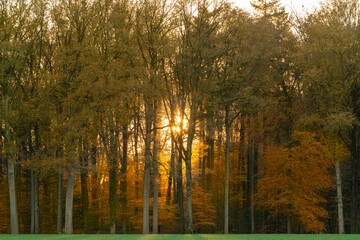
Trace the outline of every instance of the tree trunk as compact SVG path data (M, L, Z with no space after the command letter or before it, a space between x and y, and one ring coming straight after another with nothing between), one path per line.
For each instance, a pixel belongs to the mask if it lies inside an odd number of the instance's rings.
M206 119L206 133L207 153L207 167L211 170L207 172L206 180L206 185L210 190L213 186L213 173L215 154L215 138L214 115L213 111L209 111L208 116Z
M179 147L179 154L177 164L176 166L177 174L176 178L177 182L177 194L179 214L180 228L180 233L185 233L185 224L184 209L184 205L183 184L183 178L182 165L184 148L183 143L183 121L185 113L185 100L181 98L180 112L181 114L180 119L180 127L179 125L180 130L177 136Z
M40 218L39 199L39 183L38 176L36 172L33 172L34 176L34 214L34 222L35 222L34 226L34 230L35 234L39 234L40 230ZM35 151L37 152L40 148L40 142L38 126L36 123L34 128L35 144Z
M293 233L292 218L291 216L287 216L287 234L292 234Z
M35 234L35 192L34 175L34 171L32 170L30 170L30 183L31 191L30 208L31 213L30 216L30 234Z
M170 165L170 169L168 179L168 185L166 199L166 204L169 205L170 205L171 198L172 184L174 178L175 170L175 154L174 137L172 133L171 136L171 148ZM173 194L174 203L175 201L176 203L175 198L175 194ZM172 131L171 128L170 131Z
M249 186L249 190L250 212L250 216L251 232L252 234L255 233L255 228L254 209L254 189L255 185L254 176L254 151L253 140L250 140L248 154L248 170Z
M335 162L336 180L337 196L338 214L338 220L339 234L344 234L344 222L343 207L342 190L341 172L339 160Z
M153 179L153 234L157 234L158 232L158 195L159 191L158 180L158 164L157 159L155 159L153 165L153 172L154 170ZM154 147L155 149L155 144ZM154 153L155 155L155 150Z
M74 167L71 167L69 171L67 182L66 198L65 211L65 232L68 234L72 234L73 230L73 221L72 223L73 217L73 195L75 176L75 171Z
M10 218L11 230L11 234L19 234L18 225L17 208L16 204L15 185L15 178L14 174L15 170L14 167L14 163L12 159L10 158L8 158L8 182L9 188L10 208Z
M352 167L351 198L351 222L350 231L353 235L354 234L358 233L358 228L357 224L358 220L358 190L359 182L358 184L359 168L359 160L360 156L359 151L359 126L355 126L353 131L352 142L353 147L352 152Z
M205 121L201 121L199 127L199 157L198 157L200 173L200 183L202 188L206 193L206 160L204 148L206 140L205 133L205 129L206 125Z
M121 195L120 194L121 215L121 219L122 233L126 235L127 229L127 162L128 142L128 125L126 122L123 126L122 134L123 136L123 152L121 162L121 168L120 189Z
M143 234L149 234L149 208L150 186L150 172L151 150L151 135L152 115L151 104L147 103L146 102L145 111L145 122L146 126L145 141L145 158L144 175L143 204Z
M194 137L195 131L195 122L196 120L194 114L195 116L195 106L192 106L189 122L188 137L187 141L186 162L185 160L186 166L186 233L191 234L193 233L192 202L192 182L191 167L192 149L192 145Z
M9 190L10 212L10 220L11 234L19 234L18 223L17 209L16 200L15 179L15 171L14 162L12 158L12 153L10 149L11 148L10 143L11 145L10 136L10 127L6 118L5 123L5 144L6 148L5 148L7 155L7 166L8 184ZM8 108L9 100L7 96L5 99L5 117L9 116L8 115L8 111L9 107Z
M139 196L139 178L138 180L139 172L139 166L138 149L138 144L139 128L137 118L136 116L134 119L134 152L135 170L136 175L135 180L135 197L138 198ZM137 212L137 208L136 207L135 212Z
M58 197L57 215L57 232L58 234L62 233L62 172L60 168L59 167L58 178L58 192L57 199Z
M158 177L159 173L158 170L158 164L159 154L158 150L159 144L157 133L157 116L157 103L155 103L154 106L154 133L153 154L153 234L157 234L158 232L158 196L159 192Z
M177 204L178 200L177 199L177 192L176 179L175 175L176 173L176 169L174 166L174 174L172 179L173 185L172 183L173 188L172 186L173 195L173 199L172 203L175 204ZM175 167L175 163L174 161L174 165ZM175 162L175 159L174 160Z
M181 141L179 151L180 151L178 159L176 168L177 170L177 178L176 176L177 184L177 196L179 213L180 229L180 233L184 233L185 232L184 217L184 205L183 192L183 188L182 163L183 159L182 154L182 143Z
M225 154L225 181L225 189L224 216L225 217L224 222L224 234L228 234L229 232L229 183L229 159L230 139L230 131L229 112L229 106L226 106L225 111L226 109L225 121L226 135Z
M109 195L110 217L110 234L114 234L116 233L116 229L117 197L117 160L116 162L117 154L117 148L118 134L115 130L111 130L110 135L110 156L109 163L110 161L109 171Z
M38 177L35 171L34 174L34 232L35 234L39 234L40 230L40 217L39 200L39 186Z
M91 191L92 199L92 203L91 201L92 206L92 210L91 221L92 230L97 231L99 230L99 204L100 200L99 185L97 166L97 150L96 143L92 146L91 150L90 161L91 161L92 169L91 181L91 185L92 193Z
M81 180L81 194L82 204L83 224L83 231L86 233L88 230L88 213L89 205L88 186L88 162L87 149L84 149L84 150L81 155L81 164L82 164L80 180Z

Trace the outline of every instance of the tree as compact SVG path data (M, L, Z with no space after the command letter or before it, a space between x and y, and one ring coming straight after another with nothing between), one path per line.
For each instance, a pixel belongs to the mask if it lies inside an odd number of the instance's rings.
M320 204L326 201L321 195L322 191L327 189L332 186L332 179L329 174L329 168L331 167L332 161L328 157L322 144L315 139L313 134L305 132L294 132L289 148L285 148L281 146L268 147L265 153L264 160L264 165L259 183L257 205L270 210L275 214L284 214L295 218L304 225L306 231L311 232L320 232L324 230L324 223L322 220L327 216L327 212Z

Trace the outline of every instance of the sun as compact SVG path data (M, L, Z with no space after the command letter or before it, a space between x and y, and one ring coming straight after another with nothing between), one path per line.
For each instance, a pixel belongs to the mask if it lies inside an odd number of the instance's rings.
M163 121L167 129L171 130L173 132L180 133L181 131L181 122L182 124L182 128L184 129L188 128L187 127L188 122L186 118L182 119L181 118L180 116L175 116L174 123L173 125L170 125L170 123L169 119L165 118Z
M178 126L173 126L172 129L173 132L178 132L179 134L180 130L180 127Z

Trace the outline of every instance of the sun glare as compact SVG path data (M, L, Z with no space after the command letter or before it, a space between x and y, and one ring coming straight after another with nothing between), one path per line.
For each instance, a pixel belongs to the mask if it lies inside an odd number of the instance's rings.
M172 129L173 132L180 132L180 127L178 126L173 126Z
M180 126L182 121L182 124L184 129L188 128L187 127L188 122L184 117L183 121L180 116L176 116L175 118L174 125L170 126L170 124L169 120L168 119L164 119L163 124L164 122L164 124L169 126L167 129L171 129L171 131L179 133L181 130Z

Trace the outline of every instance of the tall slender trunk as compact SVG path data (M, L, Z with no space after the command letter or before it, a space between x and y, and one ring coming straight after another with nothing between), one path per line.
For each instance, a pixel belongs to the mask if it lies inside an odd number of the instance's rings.
M180 109L181 114L180 119L181 119L180 124L180 130L178 134L179 152L179 154L176 168L177 172L176 180L177 180L177 195L179 214L180 228L180 232L183 233L185 232L185 227L184 210L184 206L183 185L183 178L182 165L184 148L183 143L183 127L184 111L185 105L183 100L181 103L181 111Z
M30 170L30 183L31 191L30 208L31 213L30 216L30 234L35 234L35 199L35 193L34 174L33 170Z
M204 147L206 139L205 136L205 121L202 121L200 125L200 130L199 128L200 134L199 133L200 143L201 141L199 152L200 150L199 159L199 167L201 171L200 178L201 176L201 185L205 193L206 191L206 159L204 151Z
M57 200L58 198L57 207L57 233L62 233L62 171L59 167L58 176L58 185Z
M124 122L122 131L123 139L123 152L121 160L121 169L120 188L121 196L120 194L121 215L121 220L122 232L124 235L127 231L127 163L128 153L127 155L128 149L128 137L129 139L128 132L128 124Z
M211 170L207 172L206 181L206 186L210 189L212 188L213 184L213 173L215 154L215 133L214 114L212 110L210 110L206 119L206 133L207 153L207 167Z
M153 147L153 234L157 234L158 232L158 196L159 192L158 177L159 173L158 170L159 150L159 143L157 130L158 124L158 117L157 115L158 111L157 107L157 103L155 103L154 106L154 127L153 136L154 134L153 140L154 138Z
M158 233L158 196L159 192L158 179L158 161L157 157L158 155L157 151L156 143L154 143L154 159L155 157L153 164L153 233L156 234Z
M175 148L174 137L172 133L171 135L171 147L170 164L170 169L168 179L168 185L166 199L166 204L169 205L171 200L172 183L174 178L175 170ZM175 195L174 193L173 195L173 199L175 199ZM173 126L172 124L169 125ZM175 200L173 201L177 202ZM172 131L171 129L170 131Z
M66 198L65 211L65 232L68 234L72 234L73 230L73 195L75 176L75 171L74 167L70 167L67 182Z
M109 195L110 217L110 234L115 234L116 232L116 224L117 202L117 147L118 135L117 131L111 129L110 134L110 156L109 163L110 161L109 172Z
M166 199L166 204L170 206L171 196L171 192L173 189L173 203L177 202L176 192L175 167L176 148L175 150L175 134L177 134L177 130L173 128L175 128L175 114L173 104L170 104L170 127L171 139L170 137L171 142L171 146L170 165L170 169L168 179L168 185Z
M40 218L39 199L39 181L38 176L36 172L34 172L34 192L35 196L34 203L34 210L35 214L34 216L35 226L34 224L35 230L35 234L39 234L40 230ZM40 148L40 140L39 133L38 124L35 124L34 128L35 144L35 151L37 152Z
M83 231L86 233L88 230L88 215L89 205L88 186L88 162L87 149L85 148L80 157L82 166L81 167L81 174L80 178L81 184L81 194L82 204L83 224Z
M177 184L177 196L179 213L180 229L180 233L184 233L185 232L184 217L184 210L183 183L182 163L183 159L181 151L183 151L182 148L182 144L181 142L180 148L180 152L178 158L176 169L177 169L177 178L176 176Z
M345 233L344 226L344 219L343 208L342 189L341 170L339 161L337 161L335 162L336 180L337 198L338 216L338 220L339 234L343 234Z
M17 208L16 204L15 185L15 178L14 174L15 170L14 167L14 163L12 159L10 158L8 158L8 182L9 188L10 208L10 218L11 230L11 234L19 234L18 225Z
M92 207L92 220L91 222L92 230L97 231L99 230L99 203L100 199L98 174L97 167L97 151L96 140L91 149L90 160L92 166L91 185L92 193L91 191L92 199L92 203L91 201Z
M192 178L191 167L192 149L192 145L194 137L195 131L195 120L196 122L195 116L196 108L193 103L190 115L189 123L188 136L187 142L186 161L185 160L186 166L186 233L193 233L192 202Z
M172 180L173 184L172 184L173 200L172 202L173 204L177 204L178 200L177 199L177 190L176 175L176 171L177 171L175 163L175 159L176 155L174 158L174 172Z
M288 216L286 217L287 221L287 234L291 234L293 233L293 229L292 218L291 216Z
M39 184L38 177L35 171L34 174L34 232L35 234L39 234L40 230L40 217L39 200Z
M228 105L226 105L225 110L225 122L226 134L225 153L225 189L224 216L225 217L224 222L224 233L227 234L229 233L229 159L230 139L230 127L229 112L230 110Z
M249 199L250 205L249 203L250 211L250 222L251 232L252 234L255 233L255 228L254 209L254 189L255 185L254 176L254 151L253 140L250 140L248 154L248 170L249 190Z
M39 232L39 214L38 187L38 180L36 172L34 170L30 170L31 194L31 204L30 206L31 212L30 234L38 234ZM29 159L30 157L30 160L34 153L33 140L32 142L33 137L32 132L30 129L28 136L28 140L29 146L28 144L29 152ZM37 148L38 150L38 141L35 141L35 152ZM35 137L37 140L37 134L36 132ZM37 133L37 127L36 129L35 127L36 131Z
M7 120L9 105L8 107L9 102L9 98L7 95L5 98L5 111L4 116L6 117L5 122L5 148L7 155L7 168L8 184L9 190L10 212L10 220L11 234L17 234L19 233L18 222L17 209L16 200L15 179L15 171L14 162L12 158L13 156L10 144L11 144L10 137L10 128L9 124Z
M152 114L152 107L150 103L146 103L145 108L145 122L146 126L145 141L145 159L144 174L144 178L143 185L144 183L143 196L143 234L149 234L150 229L149 228L149 208L150 186L150 175L151 147L151 136Z
M137 120L137 116L135 116L134 121L134 152L135 170L136 175L135 180L135 197L138 198L139 196L139 177L138 179L139 173L139 165L138 148L138 144L139 128L139 124ZM136 206L135 211L137 214L137 208Z
M353 235L354 234L358 233L358 199L359 185L358 181L359 173L359 165L360 155L359 151L360 139L360 131L359 126L355 126L353 131L352 142L353 147L352 152L352 172L351 193L351 222L350 231Z

